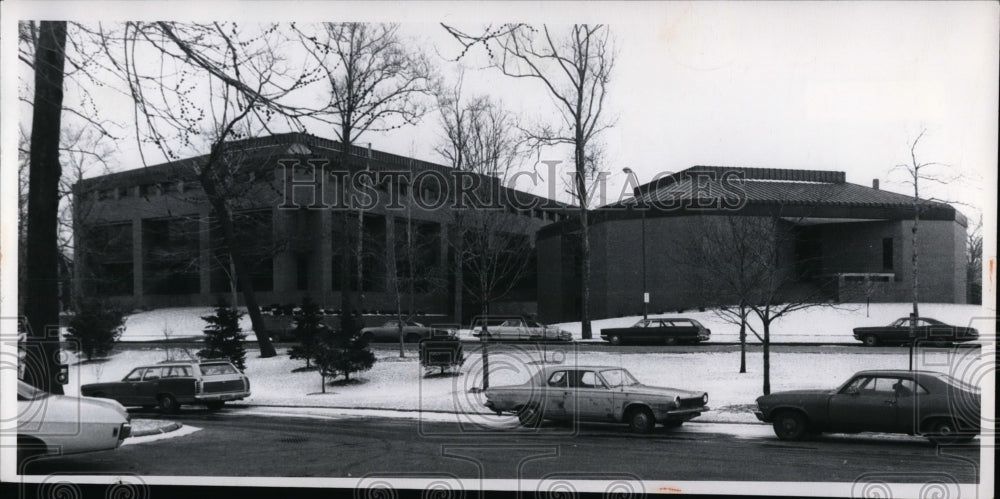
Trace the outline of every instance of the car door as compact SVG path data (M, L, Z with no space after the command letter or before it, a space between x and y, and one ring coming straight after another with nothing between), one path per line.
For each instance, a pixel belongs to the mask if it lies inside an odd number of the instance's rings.
M576 384L569 392L566 401L565 406L572 415L575 411L576 418L580 421L606 421L613 420L613 394L594 370L579 370L574 372L574 376L571 380L571 384Z
M566 405L568 400L572 400L570 397L569 375L570 371L561 370L551 373L546 381L546 385L543 389L545 398L544 409L544 417L551 419L566 419L570 416Z
M164 371L170 369L166 367L150 367L145 370L142 380L136 384L136 395L137 399L136 403L139 405L152 405L157 403L157 396L159 392L159 387L160 379L163 377Z
M136 405L138 400L137 393L137 388L141 380L146 368L136 368L125 377L111 388L112 391L108 395L123 405Z
M829 404L829 414L832 431L858 432L862 431L889 432L895 431L897 424L897 402L893 387L898 378L875 376L865 376L859 378L831 397Z
M893 386L896 398L896 419L895 432L904 433L914 433L918 426L918 419L921 413L918 407L922 400L926 401L929 400L929 392L924 387L917 383L913 379L905 378L899 378Z
M644 343L658 343L662 341L665 323L660 320L647 320L642 323L636 335L636 339Z
M696 339L698 334L698 328L692 321L685 319L678 319L673 321L673 327L669 334L680 340Z
M195 382L190 366L175 366L167 368L163 368L162 377L159 382L159 393L170 393L179 401L185 401L194 400L195 392Z

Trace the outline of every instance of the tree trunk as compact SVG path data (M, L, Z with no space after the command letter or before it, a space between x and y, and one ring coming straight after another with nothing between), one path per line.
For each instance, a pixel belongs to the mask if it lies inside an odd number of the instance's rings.
M586 171L585 154L582 134L578 123L576 145L574 157L576 173L577 193L581 230L581 309L580 313L581 321L581 333L583 339L592 339L592 328L589 314L590 292L590 253L589 228L587 202Z
M746 373L746 337L747 315L746 307L741 306L740 310L741 320L739 336L740 346L740 366L739 373Z
M39 366L36 370L25 369L25 381L49 393L64 394L62 386L57 380L59 349L58 326L59 322L58 269L59 262L58 229L59 184L61 176L59 157L66 35L66 22L41 21L35 59L35 87L29 159L29 178L26 276L27 288L24 307L28 328L26 366ZM56 335L49 337L50 328L56 328Z
M205 166L199 178L202 187L223 229L223 233L230 259L235 270L237 283L242 290L243 297L260 350L260 357L265 358L276 356L276 351L267 334L266 328L255 295L248 267L241 248L236 239L236 233L231 214L224 200L218 194L212 174L214 161L210 157L209 164Z
M481 338L482 346L483 374L483 390L489 388L489 373L488 330L488 312L489 310L488 301L484 299L482 304L483 330Z
M763 394L767 395L771 393L770 378L770 320L763 320Z

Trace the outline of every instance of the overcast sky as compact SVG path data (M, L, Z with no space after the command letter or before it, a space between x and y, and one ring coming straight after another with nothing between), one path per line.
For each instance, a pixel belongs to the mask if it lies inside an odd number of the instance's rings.
M884 188L907 193L901 175L889 175L890 168L909 159L908 144L925 128L918 159L948 164L943 174L963 177L946 187L928 186L928 196L961 201L995 214L997 153L998 5L994 2L730 3L684 2L589 4L524 2L511 4L474 3L470 5L435 3L366 6L346 3L257 2L223 3L187 8L151 2L119 7L82 2L55 6L20 5L16 15L19 19L69 17L92 20L177 18L178 13L208 19L400 21L405 34L434 55L444 75L453 75L458 65L444 59L458 54L458 46L437 23L443 21L473 29L483 23L516 20L540 23L609 22L618 54L608 109L617 126L604 133L611 193L619 193L624 180L623 167L632 167L643 183L661 171L677 171L695 165L721 165L846 171L848 181L868 185L879 177ZM462 60L468 67L466 93L490 93L529 121L545 120L552 115L554 105L538 82L510 79L484 67L485 54L471 53ZM441 138L437 115L431 114L420 125L362 138L378 149L440 162L433 150ZM123 142L113 167L124 170L138 165L134 141ZM131 113L127 103L114 105L126 122ZM540 159L566 159L556 151L546 151ZM5 39L11 40L10 16L4 15Z

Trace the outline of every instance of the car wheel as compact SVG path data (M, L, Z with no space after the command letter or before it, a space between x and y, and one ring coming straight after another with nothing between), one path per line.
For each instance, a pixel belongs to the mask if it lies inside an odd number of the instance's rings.
M620 345L622 342L621 336L616 334L615 334L608 336L608 340L611 345Z
M933 425L932 430L928 437L933 442L940 445L954 444L968 442L974 438L974 435L960 434L957 428L951 420L940 420Z
M667 337L665 340L665 344L668 345L676 345L677 343L677 338L673 337Z
M653 414L648 408L642 407L631 411L628 420L630 430L635 433L647 434L653 431L656 422Z
M773 424L775 434L782 440L801 440L807 433L807 422L805 416L796 411L785 411L776 415Z
M224 405L224 401L211 401L213 402L208 402L206 405L209 411L216 411L221 409Z
M518 419L521 425L530 428L536 428L541 421L541 415L538 407L533 404L529 404L520 408L517 413Z
M863 337L863 342L865 346L874 347L879 345L879 339L874 335L870 334Z
M158 397L159 407L162 412L170 414L178 412L179 408L179 404L176 399L172 395L168 394L163 394Z
M369 332L362 334L361 339L366 343L371 343L373 340L373 334Z

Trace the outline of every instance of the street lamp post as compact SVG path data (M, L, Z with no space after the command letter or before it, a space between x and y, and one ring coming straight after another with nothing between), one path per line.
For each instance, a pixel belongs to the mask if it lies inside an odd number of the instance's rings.
M646 235L645 208L640 208L638 197L633 197L635 207L640 209L641 223L641 265L643 301L643 320L648 319L648 311L649 295L647 286L646 269ZM629 175L635 175L634 171L628 167L624 167L623 172Z

